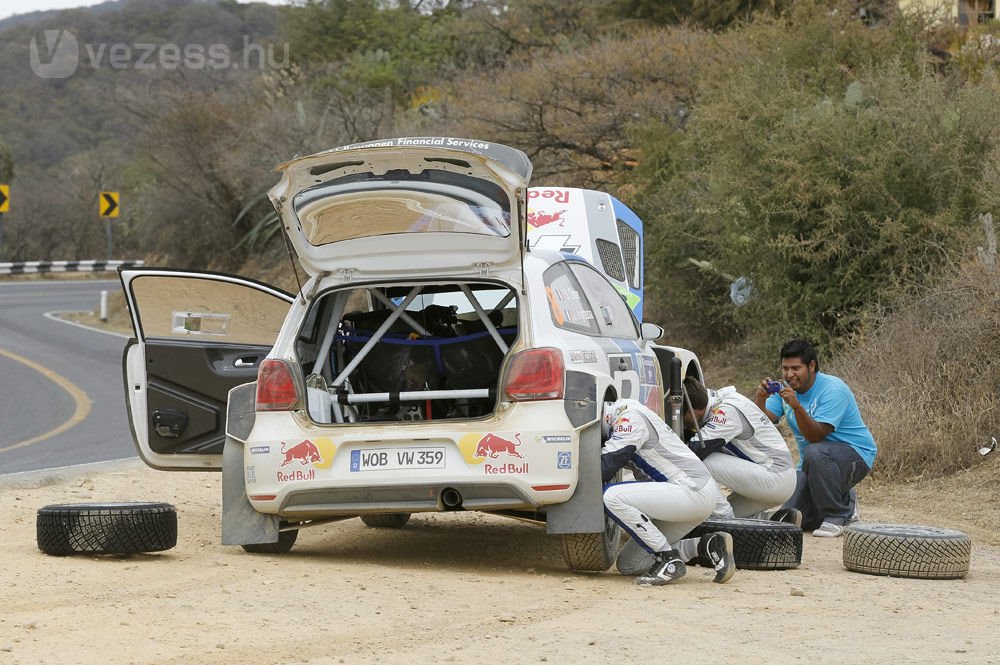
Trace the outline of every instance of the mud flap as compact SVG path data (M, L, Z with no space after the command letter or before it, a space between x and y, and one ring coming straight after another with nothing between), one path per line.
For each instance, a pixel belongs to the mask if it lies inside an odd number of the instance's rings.
M601 424L599 420L594 424L581 431L579 455L580 463L577 487L572 497L566 502L547 507L547 534L600 533L605 532L605 520L600 462L601 452Z
M279 520L277 516L260 514L255 510L247 497L243 466L244 460L244 445L227 435L223 452L222 489L223 498L222 521L222 545L262 544L279 542Z

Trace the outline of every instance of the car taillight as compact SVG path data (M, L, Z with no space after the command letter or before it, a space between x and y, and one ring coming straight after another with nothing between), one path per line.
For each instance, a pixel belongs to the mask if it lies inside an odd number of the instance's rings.
M508 372L505 393L512 401L525 401L562 399L564 391L564 364L562 354L557 348L539 348L520 352L513 358Z
M288 363L282 360L266 359L261 364L258 371L256 394L256 411L279 411L290 410L299 405L300 399L292 369Z

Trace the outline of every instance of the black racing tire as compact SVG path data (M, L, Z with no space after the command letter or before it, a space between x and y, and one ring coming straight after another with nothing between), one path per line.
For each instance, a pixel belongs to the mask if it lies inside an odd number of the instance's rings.
M244 544L240 546L247 552L254 554L284 554L289 552L297 540L299 529L279 531L279 537L277 542L270 543ZM287 526L288 522L282 521L279 524L279 529Z
M564 561L569 569L581 572L603 572L608 570L614 563L620 549L621 533L621 527L605 514L605 531L600 533L573 533L560 535L562 553Z
M689 533L686 538L699 537L706 534L720 531L730 533L733 539L734 558L737 569L762 570L782 570L796 568L801 564L803 542L801 529L792 524L758 519L735 519L713 518L704 522Z
M42 552L56 556L65 556L75 554L108 554L123 555L164 551L173 548L177 541L177 516L175 507L166 503L132 502L115 503L56 504L45 506L37 511L36 526L37 545Z
M360 517L364 524L370 527L377 528L400 528L406 525L411 517L411 513L381 513L377 514L363 514Z
M969 536L959 531L926 526L898 524L853 524L843 531L843 563L848 570L875 575L924 579L956 579L965 577L968 572L972 545Z

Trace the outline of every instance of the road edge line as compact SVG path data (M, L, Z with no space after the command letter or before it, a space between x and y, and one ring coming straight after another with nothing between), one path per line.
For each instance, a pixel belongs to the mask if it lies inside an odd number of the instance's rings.
M75 407L73 415L60 425L49 431L26 440L5 446L0 448L0 453L2 453L43 441L63 433L86 419L92 408L92 403L87 394L67 379L54 371L36 362L0 347L0 355L20 363L34 370L55 383L66 391L74 401Z

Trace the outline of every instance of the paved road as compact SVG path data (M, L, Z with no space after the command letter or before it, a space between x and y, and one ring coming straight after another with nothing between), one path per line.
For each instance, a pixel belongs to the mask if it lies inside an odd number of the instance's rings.
M0 474L11 473L136 456L124 405L121 363L124 338L55 321L44 316L46 312L93 309L98 305L100 290L114 291L120 289L119 281L72 281L0 282Z

